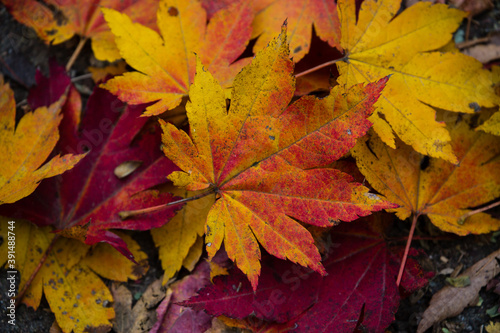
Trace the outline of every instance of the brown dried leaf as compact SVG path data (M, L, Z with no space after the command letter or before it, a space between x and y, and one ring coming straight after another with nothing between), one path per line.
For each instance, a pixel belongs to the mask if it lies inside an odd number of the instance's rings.
M500 272L500 266L498 262L500 258L500 249L481 260L468 269L458 277L466 276L470 276L470 285L462 288L447 286L442 289L433 296L429 306L424 313L421 321L418 326L417 333L423 333L434 324L447 318L455 316L461 313L465 307L476 304L479 291L483 287L496 275Z
M161 284L162 279L158 279L149 285L139 301L131 308L132 300L132 295L125 286L112 286L112 292L115 298L115 305L116 319L113 327L118 333L125 332L149 332L156 320L156 307L166 296L165 290ZM167 292L167 297L169 296Z

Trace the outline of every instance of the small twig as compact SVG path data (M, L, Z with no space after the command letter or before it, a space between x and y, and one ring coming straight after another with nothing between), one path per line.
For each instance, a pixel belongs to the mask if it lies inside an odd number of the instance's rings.
M37 266L26 283L18 294L16 298L16 307L18 307L26 292L29 287L47 258L49 253L51 252L56 242L60 237L60 235L56 234L42 256Z
M319 65L307 70L302 72L295 75L295 77L300 77L308 74L312 72L316 71L320 69L334 64L337 62L345 60L345 57L337 59L336 59Z
M485 207L474 210L462 215L459 219L459 224L463 224L467 218L473 215L490 209L500 205L500 201L498 201Z
M75 77L71 79L71 82L74 83L78 81L79 81L90 78L92 77L92 73L88 73L86 74L85 74Z
M413 218L411 228L408 237L405 250L400 267L400 268L397 279L396 284L399 288L399 286L401 282L405 267L409 251L416 225L419 215L415 214L413 214Z
M176 201L160 205L142 209L129 211L122 211L118 213L119 216L122 220L139 215L146 214L161 210L171 206L175 206L187 202L199 199L215 192L215 188L213 188L208 191L204 192L192 197L186 198Z
M80 41L72 55L69 60L67 64L66 63L66 68L65 68L67 72L69 71L76 60L87 40L87 38L86 37L82 37L80 40Z
M455 46L459 49L464 49L475 45L478 44L490 42L491 38L492 37L487 36L487 37L480 38L472 40L461 42L463 43L459 43Z

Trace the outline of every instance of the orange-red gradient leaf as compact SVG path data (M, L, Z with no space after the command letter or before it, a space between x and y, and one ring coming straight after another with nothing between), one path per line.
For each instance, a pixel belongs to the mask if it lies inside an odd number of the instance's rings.
M341 221L349 221L390 206L363 186L353 182L350 176L334 169L317 167L326 165L346 154L360 136L364 135L372 123L366 120L387 79L365 86L357 85L348 90L341 86L336 87L326 99L307 96L288 106L294 93L293 63L290 59L285 28L282 34L257 55L255 59L238 74L234 82L230 110L226 110L225 94L217 81L198 61L196 78L190 90L187 112L191 126L189 135L162 120L164 153L184 171L172 173L169 177L177 186L184 186L189 190L216 189L216 201L209 212L206 227L206 240L209 257L215 255L223 241L228 255L249 278L252 286L256 288L260 269L260 244L272 255L298 263L324 274L320 256L309 233L298 221L318 226L331 226Z
M115 78L103 86L128 104L136 104L155 102L146 109L145 115L156 115L177 106L188 92L188 88L194 77L196 64L195 52L207 67L225 87L230 86L234 77L248 61L248 59L236 60L244 50L251 34L252 9L246 1L238 1L215 14L207 25L207 16L205 10L197 0L181 1L169 1L165 0L160 2L157 23L160 33L135 22L128 16L115 10L103 9L104 15L115 37L120 53L130 66L137 70Z

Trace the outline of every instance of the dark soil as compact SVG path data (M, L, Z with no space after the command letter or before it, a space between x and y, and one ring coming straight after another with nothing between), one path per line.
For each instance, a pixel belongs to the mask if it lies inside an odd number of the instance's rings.
M415 332L419 321L433 294L445 286L445 276L438 273L446 268L455 268L460 265L465 269L497 249L500 242L492 235L460 237L440 232L433 227L425 218L421 218L415 237L427 240L414 240L413 245L424 250L429 255L420 262L426 270L436 272L435 278L430 279L428 286L403 300L396 315L396 320L389 328L389 332ZM4 6L0 4L0 72L4 75L14 91L17 103L26 99L29 87L34 85L35 70L39 68L47 75L49 58L54 57L61 65L67 62L78 41L77 37L59 46L48 46L39 40L34 31L16 22L7 12ZM483 289L480 294L482 305L467 308L459 316L445 320L427 332L484 332L484 326L491 321L500 321L500 316L493 318L485 312L499 304L499 295ZM48 332L54 321L54 317L46 300L42 298L42 302L37 311L22 305L16 311L16 329L7 323L9 318L4 315L0 316L0 332ZM138 299L150 283L162 275L162 270L151 238L148 232L135 232L133 237L138 241L149 256L150 269L144 278L134 282L130 282L127 286ZM499 29L500 15L500 1L495 1L495 8L474 18L471 25L469 39L481 38ZM88 43L72 68L70 75L74 78L87 73L87 66L104 65L95 60ZM0 270L0 313L4 314L9 300L7 296L6 270ZM85 98L91 90L94 84L90 79L78 80L77 87ZM394 232L400 236L407 235L410 225L409 221L397 221L398 229ZM458 33L458 38L465 33L465 23ZM19 108L19 117L23 111ZM303 61L298 66L304 66Z

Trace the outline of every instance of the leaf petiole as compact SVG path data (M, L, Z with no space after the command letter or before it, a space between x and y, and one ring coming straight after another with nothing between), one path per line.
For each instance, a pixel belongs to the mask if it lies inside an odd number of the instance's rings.
M304 71L295 75L296 78L299 77L303 76L318 70L325 67L332 65L340 61L344 61L347 57L345 55L344 57L330 61L326 62L314 67Z
M467 218L475 214L480 213L484 211L488 210L497 206L500 205L500 201L498 201L494 203L484 207L474 210L462 215L459 219L459 224L463 224Z
M122 211L118 213L119 216L122 220L139 215L151 213L167 208L167 207L179 205L191 201L196 200L216 192L216 188L212 186L209 190L192 197L182 199L177 201L171 202L164 204L146 208L142 209L127 211Z
M418 218L421 214L413 214L412 224L410 230L407 241L404 254L401 263L400 268L397 279L396 284L399 288L401 282L405 267L410 247Z

